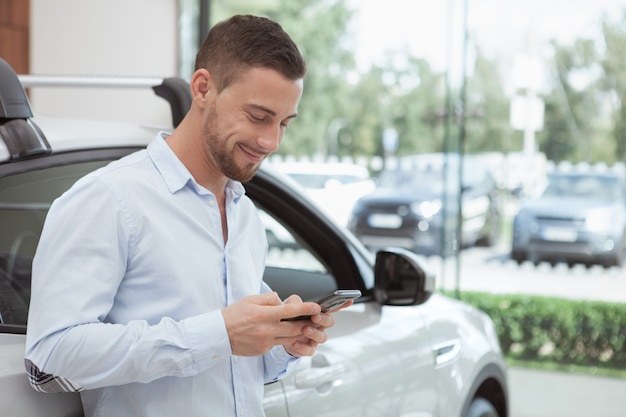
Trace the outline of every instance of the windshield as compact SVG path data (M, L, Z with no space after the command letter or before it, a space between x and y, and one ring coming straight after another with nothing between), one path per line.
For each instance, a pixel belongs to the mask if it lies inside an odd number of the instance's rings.
M608 176L584 175L554 175L549 177L547 186L543 192L542 197L547 198L564 198L562 197L593 199L596 200L615 200L621 197L620 184L617 178Z
M354 175L346 174L338 174L332 173L324 174L318 173L314 174L298 173L288 173L288 175L305 188L321 189L327 187L332 182L333 182L339 185L344 184L350 184L366 180L361 178Z
M435 171L420 171L398 170L390 170L382 173L377 184L379 188L408 189L415 191L430 191L436 193L443 193L443 176L441 172Z

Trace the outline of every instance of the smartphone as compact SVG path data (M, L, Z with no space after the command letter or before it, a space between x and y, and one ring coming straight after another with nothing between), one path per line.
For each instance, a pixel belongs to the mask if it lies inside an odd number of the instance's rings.
M323 313L333 310L341 306L347 302L358 298L362 295L360 290L337 290L330 294L316 301L321 307ZM284 321L305 320L310 318L310 316L299 316L297 317L288 318L281 320Z

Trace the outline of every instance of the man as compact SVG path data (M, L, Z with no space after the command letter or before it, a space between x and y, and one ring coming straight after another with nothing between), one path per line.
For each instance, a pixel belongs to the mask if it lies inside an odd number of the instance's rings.
M262 281L267 244L264 228L241 184L253 177L262 161L278 148L288 124L295 118L302 93L305 64L295 44L276 22L255 16L236 16L213 27L197 55L195 71L190 82L193 101L189 112L174 133L162 133L146 148L81 179L51 206L33 264L32 293L25 363L34 389L46 392L80 391L86 416L262 416L263 383L277 380L297 357L314 354L318 344L326 341L325 329L333 325L332 315L320 313L320 307L293 295L283 302ZM309 321L281 321L299 315L312 315Z

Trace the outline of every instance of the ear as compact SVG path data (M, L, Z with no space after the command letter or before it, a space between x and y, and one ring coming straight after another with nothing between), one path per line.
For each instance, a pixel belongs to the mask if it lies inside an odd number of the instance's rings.
M193 74L191 78L190 85L192 96L194 100L198 99L201 101L205 101L209 92L211 92L213 88L212 77L208 70L204 69L197 69Z

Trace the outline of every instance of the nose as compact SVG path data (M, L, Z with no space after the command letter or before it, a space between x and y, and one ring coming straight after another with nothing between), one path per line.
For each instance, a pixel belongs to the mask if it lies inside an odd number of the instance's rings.
M279 124L277 125L272 125L265 128L260 134L257 140L258 145L262 148L270 152L274 152L278 150L283 137L284 132L284 128Z

